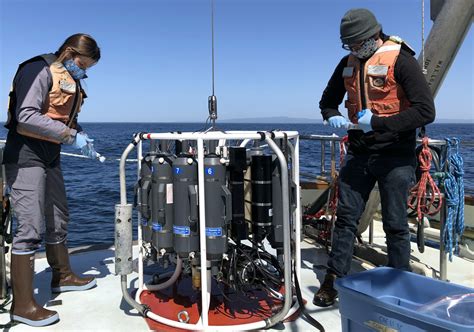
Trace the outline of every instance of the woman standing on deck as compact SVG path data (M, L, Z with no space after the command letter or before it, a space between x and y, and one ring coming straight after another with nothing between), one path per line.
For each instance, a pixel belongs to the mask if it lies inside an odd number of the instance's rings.
M46 54L34 57L20 64L13 81L8 110L8 119L5 125L9 130L3 159L6 169L7 183L11 190L10 199L16 219L16 227L13 240L11 260L11 274L13 298L11 313L12 320L35 326L44 326L60 320L57 312L45 309L36 303L33 296L34 252L39 249L44 235L48 263L52 269L52 278L51 285L53 293L91 289L97 283L93 277L80 278L73 273L69 264L69 256L66 244L69 215L65 189L60 163L61 144L70 144L81 150L84 155L94 159L97 155L91 141L76 122L83 101L86 96L79 80L86 78L86 69L97 63L100 58L100 50L96 42L91 36L84 34L76 34L68 37L55 54Z

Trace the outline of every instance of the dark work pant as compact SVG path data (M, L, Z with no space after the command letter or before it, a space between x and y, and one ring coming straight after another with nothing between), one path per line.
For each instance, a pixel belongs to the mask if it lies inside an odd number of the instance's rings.
M410 245L410 238L407 214L407 202L409 190L415 183L415 169L416 161L415 156L357 155L347 153L340 174L338 182L339 187L337 213L337 219L335 223L332 240L332 247L328 263L328 272L333 273L340 277L346 275L350 268L355 237L360 218L363 212L370 193L377 181L380 193L382 210L383 228L386 234L386 239L388 255L388 266L405 270L409 270Z
M33 252L39 248L41 244L43 236L46 243L51 244L61 243L66 240L67 232L67 227L69 220L69 214L63 177L59 162L56 166L50 167L34 167L20 168L15 164L6 164L6 172L7 182L11 189L10 197L16 221L16 228L13 240L13 253L18 254L27 254Z

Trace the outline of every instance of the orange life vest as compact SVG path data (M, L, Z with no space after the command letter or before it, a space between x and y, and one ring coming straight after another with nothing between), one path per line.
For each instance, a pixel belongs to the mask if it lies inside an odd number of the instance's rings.
M52 76L52 87L43 105L42 113L54 120L61 121L70 128L75 128L77 123L77 116L80 111L81 106L85 97L84 93L79 83L75 81L66 69L61 63L56 61L57 57L52 54L40 55L48 65ZM56 143L61 143L48 137L42 136L30 131L20 123L16 123L16 129L19 134L48 141ZM14 127L10 124L17 121L12 121L15 115L16 100L13 102L9 101L9 105L8 118L5 126L10 129ZM13 84L10 98L15 95L15 88Z
M397 37L391 37L365 62L363 73L366 108L370 109L375 115L383 117L394 115L407 109L410 105L401 86L395 81L394 68L401 49L401 40ZM347 99L344 106L348 109L348 116L352 123L357 123L357 113L362 110L362 102L360 84L360 60L351 54L348 59L347 67L344 68L343 73L344 83L347 93Z

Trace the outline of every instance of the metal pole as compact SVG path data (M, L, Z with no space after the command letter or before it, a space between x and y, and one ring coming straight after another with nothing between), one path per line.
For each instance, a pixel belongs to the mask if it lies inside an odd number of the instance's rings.
M335 143L334 141L330 141L331 162L331 178L334 179L336 175L336 169L335 152Z
M442 234L444 234L444 230L446 217L446 205L444 200L443 199L442 207L440 213L440 251L439 249L440 255L440 279L444 281L447 281L447 254L445 251L445 247ZM444 199L444 197L446 196L442 195Z
M325 171L325 142L323 141L321 141L321 175L324 175Z
M369 226L369 244L373 244L373 236L374 232L373 217L370 221Z
M142 230L141 221L142 216L139 209L137 215L138 221L138 228L137 230L139 251L138 258L138 289L143 289L144 280L143 276L144 272L143 265L143 255L144 247L143 249ZM144 141L140 140L137 147L137 180L139 180L141 171L141 162L143 154L143 142ZM137 199L139 204L144 202L141 202L141 194L137 194ZM142 189L140 188L138 192L140 193Z
M0 234L0 299L5 299L7 296L7 289L8 289L6 277L7 276L6 267L7 263L5 253L5 239L3 235L7 233L9 224L8 220L9 216L4 216L0 214L1 220L5 220L5 224L1 225L3 230L3 233ZM1 171L2 171L0 180L0 191L3 205L4 193L5 165L1 165ZM0 151L0 160L2 157L3 151ZM2 206L2 213L7 211L3 211L3 207ZM4 230L3 228L8 228Z
M292 300L292 285L291 272L292 268L291 259L291 248L290 244L291 240L290 233L291 233L289 219L290 208L289 201L289 195L288 166L285 157L275 142L270 137L266 136L265 139L269 146L275 153L279 159L281 170L282 196L283 224L284 240L283 238L284 252L284 300L283 309L274 316L266 319L267 327L270 327L282 321L290 309Z
M301 280L300 272L301 270L301 227L302 223L301 206L300 189L299 158L299 137L295 137L295 144L292 159L293 157L293 163L294 181L296 185L296 207L294 223L295 239L295 251L296 269L296 273L298 280Z
M435 97L462 43L470 28L474 9L474 2L471 0L445 0L439 12L434 12L432 7L432 13L431 17L434 22L424 47L424 51L418 61L425 61L419 65L426 70L426 79Z
M202 304L201 321L204 328L208 328L208 314L210 293L211 289L208 289L207 257L206 238L205 202L205 190L204 167L204 142L202 138L197 139L198 155L198 178L199 220L200 242L200 255L201 277L201 298Z

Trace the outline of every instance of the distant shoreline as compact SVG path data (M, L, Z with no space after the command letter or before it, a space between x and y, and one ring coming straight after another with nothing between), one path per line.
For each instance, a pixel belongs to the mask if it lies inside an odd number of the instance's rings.
M300 124L312 124L323 125L322 121L303 121L299 122L287 121L261 121L248 119L244 120L219 120L215 123L220 124ZM191 124L201 124L205 121L149 121L106 121L102 122L98 121L81 121L81 123L97 123L110 124L133 123L143 123L158 124L163 123L172 124L176 123ZM474 120L471 121L467 120L464 122L459 122L459 120L441 120L435 122L429 125L447 124L460 125L465 125L474 124Z

